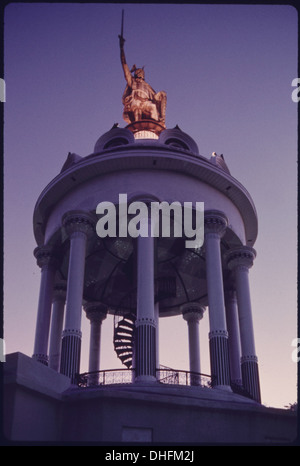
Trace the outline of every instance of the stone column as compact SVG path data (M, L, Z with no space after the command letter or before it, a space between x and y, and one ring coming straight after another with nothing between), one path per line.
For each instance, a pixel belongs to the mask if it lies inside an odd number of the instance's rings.
M228 350L228 334L226 324L222 267L220 241L226 230L227 224L227 218L222 212L214 211L209 211L205 213L204 221L205 229L205 243L206 265L207 285L209 309L209 315L210 331L209 336L212 383L213 387L231 390L230 385L229 357Z
M132 373L132 383L134 383L136 378L136 325L133 332L133 336L132 355L132 363L131 367ZM136 309L135 311L135 315L137 315Z
M101 303L97 302L91 302L84 305L85 312L87 317L90 321L90 336L89 357L89 361L88 372L97 372L94 374L89 374L89 385L97 385L99 381L100 359L101 333L101 329L103 320L107 318L107 307Z
M145 382L156 381L156 332L154 302L154 239L151 235L151 230L150 219L145 218L141 220L141 232L148 232L148 236L144 237L140 235L137 239L137 313L135 339L135 361L136 381Z
M54 288L52 307L51 334L50 332L49 358L49 367L58 372L60 368L61 347L63 326L64 310L65 306L66 292L66 284L57 284Z
M229 336L228 340L229 346L230 372L231 378L231 382L237 385L242 386L241 368L241 359L240 338L238 317L237 304L236 294L234 289L230 288L230 289L225 290L225 299L226 315L227 327Z
M253 325L249 281L249 269L253 264L256 253L253 248L246 246L242 246L231 250L226 254L228 266L234 273L238 308L242 356L241 359L241 366L243 387L246 389L253 399L260 403L260 389L258 369L258 363L255 349Z
M66 310L65 327L63 333L61 363L61 373L71 378L71 382L75 382L75 375L79 372L80 364L81 336L81 327L82 305L85 265L86 245L88 236L94 231L94 220L92 216L85 212L72 211L63 216L63 225L67 234L70 238L70 252L68 274L66 304Z
M50 248L44 247L37 247L34 251L38 266L41 267L41 278L39 295L38 308L36 327L35 339L33 356L32 357L43 364L48 365L48 349L49 333L51 313L52 299L54 281L57 265L57 261Z
M195 374L191 374L191 385L201 385L201 377L197 374L201 374L200 353L199 324L199 321L202 319L204 311L204 307L197 303L192 302L184 304L181 308L184 320L186 320L188 325L189 349L189 354L190 372L195 373Z
M156 368L159 369L159 364L160 366L159 359L159 302L156 302L154 308L155 323L156 329Z

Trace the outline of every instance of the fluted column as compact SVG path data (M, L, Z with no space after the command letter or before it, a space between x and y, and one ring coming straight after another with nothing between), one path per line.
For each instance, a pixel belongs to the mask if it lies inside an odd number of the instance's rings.
M186 320L188 325L189 349L189 366L190 372L200 374L201 371L200 354L199 322L203 316L204 311L204 307L198 303L194 303L190 302L192 303L187 303L182 306L181 309L184 320ZM191 385L201 385L201 379L199 375L195 374L191 374Z
M230 386L229 356L228 351L228 335L226 323L225 310L223 280L220 241L226 230L227 224L227 218L222 212L214 211L209 211L205 213L204 221L205 229L205 243L206 265L207 285L209 309L209 315L210 331L209 336L212 383L213 387L223 388L231 391Z
M89 357L89 361L88 372L96 372L100 370L100 358L101 336L101 329L103 320L107 318L107 307L101 303L97 302L92 302L84 305L85 312L87 317L90 321L90 336ZM89 385L97 384L99 380L99 374L98 373L94 374L89 374Z
M63 218L63 225L67 234L70 238L70 252L68 272L65 327L63 333L61 363L61 373L71 378L72 383L75 381L75 375L79 372L80 364L81 336L81 327L82 305L85 265L86 245L88 236L94 231L94 220L92 216L87 213L75 211L67 213Z
M154 304L154 239L151 235L150 230L151 226L149 218L143 218L141 221L141 234L148 232L148 236L139 236L137 239L137 313L135 339L136 340L135 349L135 361L136 381L147 382L156 380L156 330Z
M61 348L63 325L64 311L65 306L66 292L66 284L60 283L62 284L57 284L54 288L52 307L51 332L50 334L49 357L49 367L56 371L59 371L60 367Z
M225 298L226 316L227 326L229 337L228 336L229 350L230 368L231 382L235 384L240 386L242 385L241 368L241 360L240 337L236 294L233 288L225 290Z
M246 246L242 246L231 250L226 254L228 266L234 273L238 307L242 357L241 358L241 366L243 386L256 401L261 402L258 368L258 363L255 348L253 325L250 293L249 280L249 268L252 267L256 253L253 248Z
M41 278L39 295L38 308L36 327L35 339L33 356L32 357L43 364L48 365L48 349L49 333L51 314L52 299L54 280L57 265L57 261L52 250L46 247L37 247L34 251L38 266L41 267Z
M155 328L156 326L156 368L159 369L160 362L159 361L159 302L156 302L154 306Z

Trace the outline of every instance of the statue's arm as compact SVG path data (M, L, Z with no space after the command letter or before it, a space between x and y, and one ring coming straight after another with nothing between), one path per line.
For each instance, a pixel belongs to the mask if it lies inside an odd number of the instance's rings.
M124 45L125 39L121 36L119 36L120 44L120 52L121 64L123 69L125 80L126 80L129 87L132 87L132 76L130 72L129 68L126 62L124 47Z

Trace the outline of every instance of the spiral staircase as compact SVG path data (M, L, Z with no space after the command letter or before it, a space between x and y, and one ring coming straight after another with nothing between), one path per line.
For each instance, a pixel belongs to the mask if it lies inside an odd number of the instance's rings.
M117 313L115 315L114 330L114 348L117 356L129 370L132 366L133 351L134 341L134 337L136 314L130 310L129 312L121 315ZM161 277L155 280L155 301L159 301L165 298L176 296L176 278L170 276L168 277ZM136 293L134 296L136 301Z
M120 320L120 315L115 317L115 318L119 317L118 321L115 320L114 337L114 347L118 357L129 370L132 366L133 346L135 324L136 316L132 313L125 314Z

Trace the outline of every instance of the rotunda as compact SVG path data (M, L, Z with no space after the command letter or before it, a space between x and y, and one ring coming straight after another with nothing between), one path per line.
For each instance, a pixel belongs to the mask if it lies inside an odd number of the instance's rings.
M59 174L51 181L38 198L34 212L34 231L37 247L34 252L41 270L41 281L33 358L70 377L72 383L98 384L101 370L99 364L101 324L108 314L114 314L114 349L130 375L132 383L158 383L171 381L174 372L167 372L160 366L158 342L159 320L181 314L188 325L190 366L188 371L188 385L202 385L199 343L199 323L207 309L209 321L209 347L211 370L209 386L229 391L237 391L260 403L260 393L257 358L255 348L248 272L257 254L253 248L257 235L257 217L254 203L244 186L231 175L223 157L215 154L209 159L200 155L196 142L178 127L164 130L158 122L146 119L121 128L115 125L97 140L93 153L83 157L70 153ZM175 206L183 206L188 202L192 204L191 221L195 223L195 205L200 202L205 206L202 218L203 240L198 247L186 247L187 236L181 224L181 235L176 228ZM91 322L89 368L85 378L79 378L81 337L81 321L84 312ZM162 212L162 205L169 207L170 234L143 234L143 228L151 231L150 209L154 202ZM146 213L139 221L138 234L130 235L130 222L134 222L134 206L146 205ZM108 228L106 234L99 235L99 221ZM104 217L112 206L115 215ZM104 210L99 214L99 203Z

